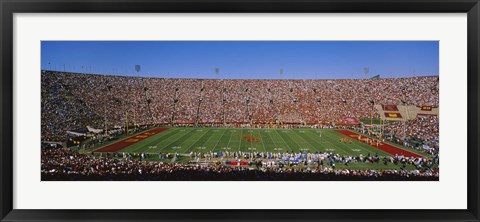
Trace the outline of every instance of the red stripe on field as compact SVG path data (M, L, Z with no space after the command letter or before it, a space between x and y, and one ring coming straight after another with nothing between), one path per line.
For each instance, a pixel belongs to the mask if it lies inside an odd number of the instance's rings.
M134 136L129 137L120 141L114 143L98 149L93 152L116 152L121 150L129 146L137 143L150 137L162 132L166 130L168 130L168 128L157 128L139 134Z
M337 132L361 142L366 144L377 149L381 150L387 153L394 155L402 155L406 157L424 157L422 156L417 154L397 147L391 145L383 142L378 146L373 146L369 144L368 144L364 141L360 140L358 140L358 133L353 132L349 130L334 130ZM362 135L362 138L368 138L372 139L372 138Z

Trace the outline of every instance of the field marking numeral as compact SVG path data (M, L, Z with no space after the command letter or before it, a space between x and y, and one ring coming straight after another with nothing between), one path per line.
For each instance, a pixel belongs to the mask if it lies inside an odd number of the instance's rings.
M196 147L196 149L206 150L205 149L207 148L205 147Z
M173 147L171 148L173 149L181 149L181 146L175 146Z
M253 147L249 147L246 149L251 150L255 150L257 149Z

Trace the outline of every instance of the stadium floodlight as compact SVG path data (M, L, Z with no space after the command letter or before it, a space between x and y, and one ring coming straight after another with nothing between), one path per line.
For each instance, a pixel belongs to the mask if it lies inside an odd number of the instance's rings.
M141 66L139 65L135 65L135 69L138 74L141 70Z
M369 73L370 71L370 68L369 67L365 67L364 69L364 73L366 77Z
M219 68L215 68L215 70L216 78L219 79L218 77L220 72L220 69Z

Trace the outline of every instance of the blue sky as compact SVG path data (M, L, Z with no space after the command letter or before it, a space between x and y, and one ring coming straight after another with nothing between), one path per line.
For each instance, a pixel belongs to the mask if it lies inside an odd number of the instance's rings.
M41 46L41 69L115 75L136 75L134 67L138 63L141 67L140 76L153 77L186 78L219 78L242 79L330 79L363 78L379 75L383 77L407 77L424 75L430 76L439 74L439 41L42 41ZM369 75L364 74L364 67L369 67ZM219 68L219 75L215 74L215 68ZM283 68L283 74L279 73Z

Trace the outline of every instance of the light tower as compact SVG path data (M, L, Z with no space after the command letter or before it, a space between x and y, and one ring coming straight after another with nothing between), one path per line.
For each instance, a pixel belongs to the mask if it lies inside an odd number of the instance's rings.
M370 71L370 68L369 67L365 67L363 70L366 78L369 73Z
M374 103L371 103L372 105L370 112L371 122L370 127L370 131L373 127L373 115ZM364 71L365 77L365 79L368 75L370 71L370 68L368 67L364 67L363 71Z
M148 88L145 85L145 83L144 78L141 78L142 84L142 89L144 92L145 101L147 105L148 110L148 114L150 115L152 122L152 123L156 123L155 119L152 112L151 113L151 109L150 105L151 101L148 97L147 90L148 92ZM135 69L137 73L137 76L140 77L139 74L141 70L141 66L139 65L135 65Z

